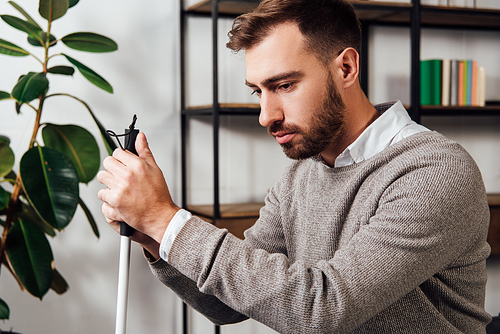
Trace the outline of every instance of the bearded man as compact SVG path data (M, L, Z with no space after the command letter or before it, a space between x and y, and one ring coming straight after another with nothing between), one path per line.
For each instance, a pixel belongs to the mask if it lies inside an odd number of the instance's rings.
M412 121L400 101L373 107L362 91L359 81L360 24L350 3L342 0L265 0L255 11L237 18L230 33L228 47L235 51L244 50L247 70L246 84L260 97L261 112L259 120L293 161L267 195L257 223L245 233L245 240L241 240L177 207L171 200L165 180L156 164L143 134L138 135L136 146L139 157L119 149L104 161L105 170L97 178L108 187L98 192L107 221L117 230L119 221L124 221L136 229L132 238L143 246L153 273L187 303L217 324L233 323L252 318L282 333L483 333L491 318L484 310L486 276L485 261L491 251L486 241L489 213L482 177L474 161L460 145Z

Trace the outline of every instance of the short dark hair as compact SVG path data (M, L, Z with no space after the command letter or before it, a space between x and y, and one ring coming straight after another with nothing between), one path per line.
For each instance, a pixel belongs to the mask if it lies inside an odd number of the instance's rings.
M361 44L361 25L351 3L345 0L264 0L253 12L239 16L233 22L232 30L228 33L229 41L226 46L236 52L250 48L260 43L269 33L272 28L280 24L289 22L296 23L306 40L306 47L316 54L320 61L327 64L345 49L351 46L360 54Z

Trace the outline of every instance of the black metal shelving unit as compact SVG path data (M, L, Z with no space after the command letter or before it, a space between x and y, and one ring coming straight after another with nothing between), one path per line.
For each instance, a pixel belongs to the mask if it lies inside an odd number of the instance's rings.
M180 0L180 18L181 48L180 52L181 82L181 134L182 202L183 207L208 218L212 218L214 222L218 219L229 216L235 212L227 214L222 208L219 197L219 130L221 117L230 116L259 116L259 105L220 104L219 99L218 70L218 18L234 18L257 7L261 0L202 0L189 8L185 8L184 1ZM500 31L500 10L420 5L420 0L413 0L409 3L368 1L364 0L351 0L363 25L363 39L361 59L361 84L364 91L368 92L368 43L370 26L383 25L410 28L411 71L410 76L410 116L419 123L422 116L500 116L500 106L474 107L432 107L420 105L420 44L422 28L473 29ZM213 202L208 210L190 206L187 199L188 188L187 161L187 137L190 117L194 116L212 117L213 131ZM213 87L212 104L208 106L186 106L186 48L185 44L187 17L201 17L210 18L212 22L211 30L212 62L212 83ZM243 207L244 213L237 213L233 217L252 217L259 212L247 213L257 206L252 202L251 209ZM187 308L184 304L183 332L187 334ZM216 325L214 333L220 333L220 328Z

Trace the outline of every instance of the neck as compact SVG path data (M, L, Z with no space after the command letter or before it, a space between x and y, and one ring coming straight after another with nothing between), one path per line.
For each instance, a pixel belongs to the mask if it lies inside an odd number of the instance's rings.
M325 151L321 152L322 157L329 166L334 166L336 158L351 144L358 138L365 129L377 119L380 115L373 106L360 88L354 94L344 96L344 102L346 106L345 116L344 131L340 139L331 144Z

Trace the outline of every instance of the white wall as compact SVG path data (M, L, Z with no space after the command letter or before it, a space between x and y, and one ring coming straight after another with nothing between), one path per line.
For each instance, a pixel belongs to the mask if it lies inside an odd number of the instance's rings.
M62 18L54 22L53 31L58 38L75 31L92 31L112 37L119 44L119 51L108 54L92 54L70 50L62 45L56 47L57 52L66 52L99 73L113 85L115 93L111 95L90 84L77 72L73 78L52 77L50 93L63 92L72 94L86 101L107 128L120 132L130 124L134 112L138 115L138 127L146 133L157 160L169 182L174 200L180 201L179 123L178 26L178 1L161 1L83 0ZM11 307L11 319L0 324L1 329L25 333L114 333L119 243L119 238L107 225L102 217L96 193L102 187L96 180L86 186L81 186L81 196L93 213L100 228L101 238L96 240L80 208L70 226L50 242L53 248L56 266L70 284L70 290L61 297L50 291L41 302L25 292L21 292L8 271L3 268L0 278L0 295ZM181 308L178 299L152 276L139 248L135 245L132 250L128 328L128 333L180 333ZM1 101L0 106L0 134L11 137L13 149L22 153L27 147L34 119L33 112L26 108L19 117L15 113L13 103ZM66 98L48 100L42 120L60 123L74 123L85 126L98 138L100 137L90 117L80 104ZM17 58L0 55L0 90L10 91L19 76L31 70L41 71L35 62L26 58ZM15 31L0 20L0 37L29 48L22 33ZM37 20L37 1L17 0ZM0 13L19 14L4 0L0 5ZM54 57L53 64L67 64L64 59ZM106 153L101 145L103 158Z
M112 0L82 0L65 17L55 22L54 33L59 37L74 31L94 31L109 36L118 42L120 51L109 54L89 54L58 47L59 52L67 52L105 77L115 87L115 94L110 95L92 86L78 73L72 78L54 78L50 92L68 92L86 100L107 128L118 131L128 126L134 113L138 115L138 126L147 135L154 154L166 177L175 201L180 202L180 143L179 108L178 5L176 0L139 2ZM119 243L118 237L106 224L100 213L100 203L95 196L101 184L94 180L90 185L81 187L82 197L94 214L102 233L99 241L94 237L81 210L68 228L51 242L57 267L70 283L70 290L62 297L49 292L42 303L19 289L7 271L3 270L0 279L0 296L11 306L11 319L0 326L3 330L10 329L23 333L112 333L114 326L116 289ZM229 117L221 121L221 201L226 202L261 200L288 161L280 149L258 124L256 117ZM180 333L181 307L177 298L152 277L138 247L134 246L132 252L128 333ZM372 30L370 41L370 97L373 103L396 99L409 103L409 31L404 29L378 27ZM499 133L500 117L427 118L423 119L424 124L462 143L477 161L482 171L488 191L500 192ZM422 57L476 58L489 69L487 98L498 96L500 81L500 66L495 61L499 52L499 34L479 32L468 33L444 31L423 31ZM191 88L188 94L189 105L209 104L211 100L209 35L210 23L206 20L190 20L188 78ZM211 200L211 121L200 117L191 120L190 137L190 203L205 203ZM258 102L244 85L244 63L241 56L234 56L223 47L230 20L222 20L220 24L221 80L221 102ZM11 102L0 102L0 134L10 136L15 151L25 151L35 116L28 108L18 117ZM88 127L98 138L98 133L90 118L78 103L63 98L47 104L43 120L61 123L75 123ZM10 90L19 75L37 67L34 61L0 55L0 90ZM487 306L489 313L500 313L500 266L490 261ZM253 321L222 328L222 333L273 333L269 329ZM212 325L192 311L192 333L210 333ZM1 21L0 38L16 41L22 36ZM33 16L38 17L32 2L18 0ZM16 13L7 3L0 3L0 13Z

